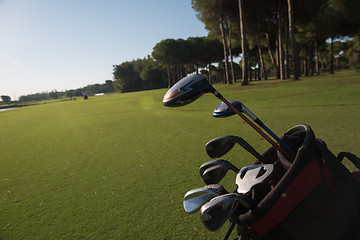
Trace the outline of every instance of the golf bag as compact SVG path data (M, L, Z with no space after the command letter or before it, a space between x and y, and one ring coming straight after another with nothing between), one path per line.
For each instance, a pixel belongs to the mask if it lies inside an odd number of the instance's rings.
M360 183L359 172L353 174L340 162L345 155L355 164L359 164L359 159L354 155L347 153L341 153L338 158L330 151L322 140L316 138L310 127L306 124L295 126L282 136L282 140L297 152L294 162L290 161L272 147L263 154L263 163L274 164L274 172L271 180L267 184L268 190L264 187L254 190L253 195L256 202L254 208L238 217L235 221L240 225L245 227L238 230L243 239L272 239L276 240L311 239L360 239Z

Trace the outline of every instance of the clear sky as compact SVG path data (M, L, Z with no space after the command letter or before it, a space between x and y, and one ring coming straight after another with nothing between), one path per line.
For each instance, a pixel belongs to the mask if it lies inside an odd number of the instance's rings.
M90 84L103 83L107 80L113 80L113 65L118 64L151 55L154 45L164 39L171 38L175 39L180 38L207 36L204 24L197 19L196 14L191 6L191 0L0 0L0 95L8 95L14 100L22 95L55 90L60 91L79 88Z

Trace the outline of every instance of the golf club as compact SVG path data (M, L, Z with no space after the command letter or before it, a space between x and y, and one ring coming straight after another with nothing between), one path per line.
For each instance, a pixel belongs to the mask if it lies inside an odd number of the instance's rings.
M271 145L282 153L290 160L295 159L289 153L275 142L250 120L246 117L220 94L206 79L199 75L193 74L195 75L190 75L182 79L169 89L164 96L163 101L164 106L171 107L177 107L186 105L194 101L204 94L210 92L225 103L231 109L237 114L248 124L270 143Z
M292 149L284 142L273 132L256 116L243 104L241 102L233 100L229 100L230 103L236 108L240 111L245 113L256 123L261 127L269 134L284 148L290 153L294 156L295 155ZM213 114L214 117L227 117L231 116L235 114L235 112L231 109L223 102L222 102L214 109Z
M203 163L199 168L199 172L201 177L202 176L205 170L210 167L217 165L224 164L232 164L228 161L223 159L215 159L217 160L213 160Z
M201 176L205 183L208 184L216 184L220 182L224 177L229 169L230 169L236 173L238 173L240 170L236 167L230 163L224 163L226 164L221 164L213 166L210 167L205 170Z
M245 194L251 191L253 187L266 181L271 175L273 173L274 167L272 164L260 164L256 165L253 165L245 167L243 167L237 175L235 184L236 183L238 187L236 192L240 193Z
M211 199L215 197L223 194L227 194L228 192L222 185L218 184L212 184L201 188L197 188L189 191L185 194L183 201L183 205L186 212L189 213L193 213L200 209L200 207Z
M256 158L260 161L262 162L262 156L248 143L242 138L237 136L227 135L210 140L206 145L206 151L209 157L214 158L219 158L221 157L230 151L235 145L237 143L250 153Z
M249 210L251 201L246 195L237 193L228 193L214 198L210 201L206 203L201 207L200 211L201 219L206 228L211 231L215 231L219 229L231 216L236 210L237 212L244 213Z
M228 107L224 102L219 103L212 113L213 117L220 118L224 118L232 116L236 114L233 110ZM242 103L238 101L234 100L229 100L229 103L233 105L234 107L240 111L242 111Z

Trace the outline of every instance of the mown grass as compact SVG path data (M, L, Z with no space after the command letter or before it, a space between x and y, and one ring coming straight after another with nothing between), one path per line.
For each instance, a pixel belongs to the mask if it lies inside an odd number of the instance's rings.
M162 98L167 89L96 97L85 100L61 102L33 106L0 112L0 202L0 240L13 239L221 239L225 235L226 227L214 233L207 231L201 222L198 214L188 215L183 211L182 198L187 190L205 185L198 174L198 166L209 159L204 150L205 143L212 138L229 134L241 136L261 152L271 146L239 118L215 119L210 116L219 100L208 93L195 102L182 108L163 108ZM228 99L240 100L260 118L270 129L279 134L300 123L309 123L317 136L325 141L331 151L336 154L341 151L350 151L359 155L360 89L360 74L348 71L317 77L310 77L297 81L268 81L254 82L248 87L218 85L214 86ZM250 164L255 160L242 149L237 148L224 157L240 167ZM230 172L222 182L230 191L234 186L234 176Z

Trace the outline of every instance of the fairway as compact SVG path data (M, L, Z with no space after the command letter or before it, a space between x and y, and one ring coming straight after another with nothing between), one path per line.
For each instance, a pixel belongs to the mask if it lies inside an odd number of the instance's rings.
M198 173L198 166L211 159L205 153L205 143L213 138L225 135L235 135L245 138L258 152L263 152L271 146L237 116L221 119L212 118L212 112L219 103L218 99L210 94L206 94L190 105L179 108L166 108L162 106L162 98L167 89L92 97L88 100L66 101L42 104L0 112L0 197L0 239L145 239L222 239L227 230L227 226L214 233L207 230L200 221L199 212L191 215L185 213L182 204L182 198L187 191L204 185ZM334 154L347 150L360 156L360 129L360 74L352 71L344 71L333 75L325 74L318 77L304 77L301 81L278 80L251 82L251 86L241 87L239 83L231 85L215 85L225 98L242 102L273 131L280 135L297 124L305 123L311 126L317 137L323 139ZM231 152L223 157L240 168L256 161L251 155L236 146ZM222 183L230 192L235 188L235 174L229 172Z

